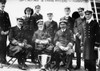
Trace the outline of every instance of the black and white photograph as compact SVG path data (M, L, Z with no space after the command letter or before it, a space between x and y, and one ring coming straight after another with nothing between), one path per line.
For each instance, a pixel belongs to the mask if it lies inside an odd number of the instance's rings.
M0 0L0 71L100 71L100 0Z

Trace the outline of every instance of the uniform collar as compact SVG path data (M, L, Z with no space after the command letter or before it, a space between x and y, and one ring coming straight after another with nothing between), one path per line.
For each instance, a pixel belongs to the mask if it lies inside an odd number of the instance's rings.
M0 7L0 12L4 13L4 12Z

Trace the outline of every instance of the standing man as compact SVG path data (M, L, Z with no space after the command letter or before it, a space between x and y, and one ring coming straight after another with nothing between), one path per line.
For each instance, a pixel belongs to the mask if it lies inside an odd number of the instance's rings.
M7 64L6 57L6 53L7 47L6 49L7 44L6 46L7 36L9 32L9 28L10 30L11 25L8 13L4 11L6 1L4 0L0 0L0 67L2 67L1 63L2 64L10 65L9 64L8 62Z
M22 18L24 18L23 27L23 29L25 33L25 37L28 41L29 45L30 44L32 43L32 39L31 41L34 31L34 22L35 24L34 20L33 16L32 16L34 12L32 8L29 7L25 8L24 12L25 14L26 15Z
M74 25L74 20L71 16L70 18L70 11L71 13L70 7L65 7L64 12L65 10L65 16L60 19L60 22L62 20L66 20L69 24L70 31L71 29L73 32Z
M33 16L35 19L34 27L35 31L38 29L37 23L36 23L39 19L43 19L43 17L40 13L41 7L40 5L36 5L35 8L35 14Z
M82 31L82 24L85 19L84 14L84 8L80 8L82 7L78 8L78 12L80 16L80 17L75 20L74 27L75 39L76 37L75 44L75 49L77 60L77 65L75 69L80 69L81 65L81 44L80 46L81 42L81 36L83 32Z
M27 39L28 43L29 44L33 46L32 50L31 51L31 58L32 62L34 62L34 58L33 60L34 56L34 44L32 42L32 37L34 33L34 26L35 20L33 16L34 10L32 8L28 7L26 7L24 11L25 16L23 17L24 19L23 27L25 38Z
M58 22L56 22L52 19L53 17L53 13L49 13L47 14L48 18L48 21L45 22L44 25L45 30L50 34L52 42L53 44L53 40L56 32L58 28L57 23Z
M95 41L96 36L98 33L99 28L99 24L94 20L92 18L93 14L92 16L92 11L89 10L85 11L85 15L86 21L83 22L84 31L83 34L83 41L82 39L84 47L83 49L83 53L85 64L85 69L88 69L88 71L96 71L96 60L97 54L95 53L97 53L95 49L94 50L96 39Z

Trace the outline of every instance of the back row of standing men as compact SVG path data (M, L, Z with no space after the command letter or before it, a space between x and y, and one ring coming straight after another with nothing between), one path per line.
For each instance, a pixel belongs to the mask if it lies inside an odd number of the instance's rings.
M99 31L99 26L97 22L92 19L92 11L85 11L85 17L84 14L84 8L78 8L79 17L76 19L77 18L73 18L69 16L70 12L71 11L69 7L67 7L63 10L65 11L65 16L60 19L60 21L64 20L68 23L67 25L70 30L75 34L75 39L76 37L75 42L76 40L75 45L76 43L75 48L75 49L77 57L77 65L76 69L78 69L80 68L81 50L81 45L85 46L84 47L83 51L85 63L85 68L89 70L90 71L96 71L96 53L94 48L95 44L95 42L99 42L98 33L99 35L98 29ZM34 13L33 9L29 7L28 7L24 10L25 16L22 17L24 18L17 18L17 22L18 22L17 26L16 26L12 28L11 28L11 24L10 22L8 13L4 11L5 3L6 2L2 1L0 3L0 33L1 31L0 36L0 63L5 64L9 65L8 64L6 59L7 45L6 47L7 36L9 33L9 41L10 39L12 45L12 43L16 43L15 45L19 44L15 42L18 41L22 41L26 43L29 48L31 48L32 46L35 47L33 43L32 42L32 38L34 33L38 30L38 26L37 23L40 22L40 19L43 19L43 16L39 13L41 8L40 5L35 6L35 10L36 12ZM45 22L44 25L45 30L48 31L48 32L52 38L51 39L53 44L55 44L55 42L53 40L58 29L59 30L61 28L62 30L67 29L63 28L62 29L59 24L59 28L56 21L52 20L53 14L54 13L49 13L47 14L48 18L48 21ZM35 58L34 53L34 48L33 48L32 53L32 62L34 62L35 61L34 56ZM19 63L24 61L22 58L21 60L19 56ZM72 15L76 17L78 16L77 11L76 13ZM23 20L23 24L19 23ZM17 50L15 49L13 49L13 45L11 49L13 50ZM16 40L15 40L12 42L13 39L18 39ZM23 38L27 40L23 41ZM24 30L21 31L21 29L25 29ZM15 35L15 37L16 38L11 38L14 37ZM14 35L11 35L13 34L14 32ZM22 31L24 32L23 34ZM22 49L17 49L20 50ZM23 54L18 54L21 55ZM11 31L9 30L11 29ZM16 35L17 35L16 37L15 34Z

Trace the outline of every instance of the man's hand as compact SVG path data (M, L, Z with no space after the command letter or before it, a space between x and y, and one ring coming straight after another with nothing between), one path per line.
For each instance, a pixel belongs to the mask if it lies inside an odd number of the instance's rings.
M19 46L24 47L24 43L18 43Z
M6 31L5 34L6 35L10 32L8 31Z
M50 42L47 40L41 40L40 43L43 44L48 44Z
M2 35L6 35L10 32L8 31L4 31L6 32L2 31L1 32Z
M5 35L5 32L3 31L1 31L1 35Z
M36 43L40 43L42 42L38 39L36 39L35 41Z

